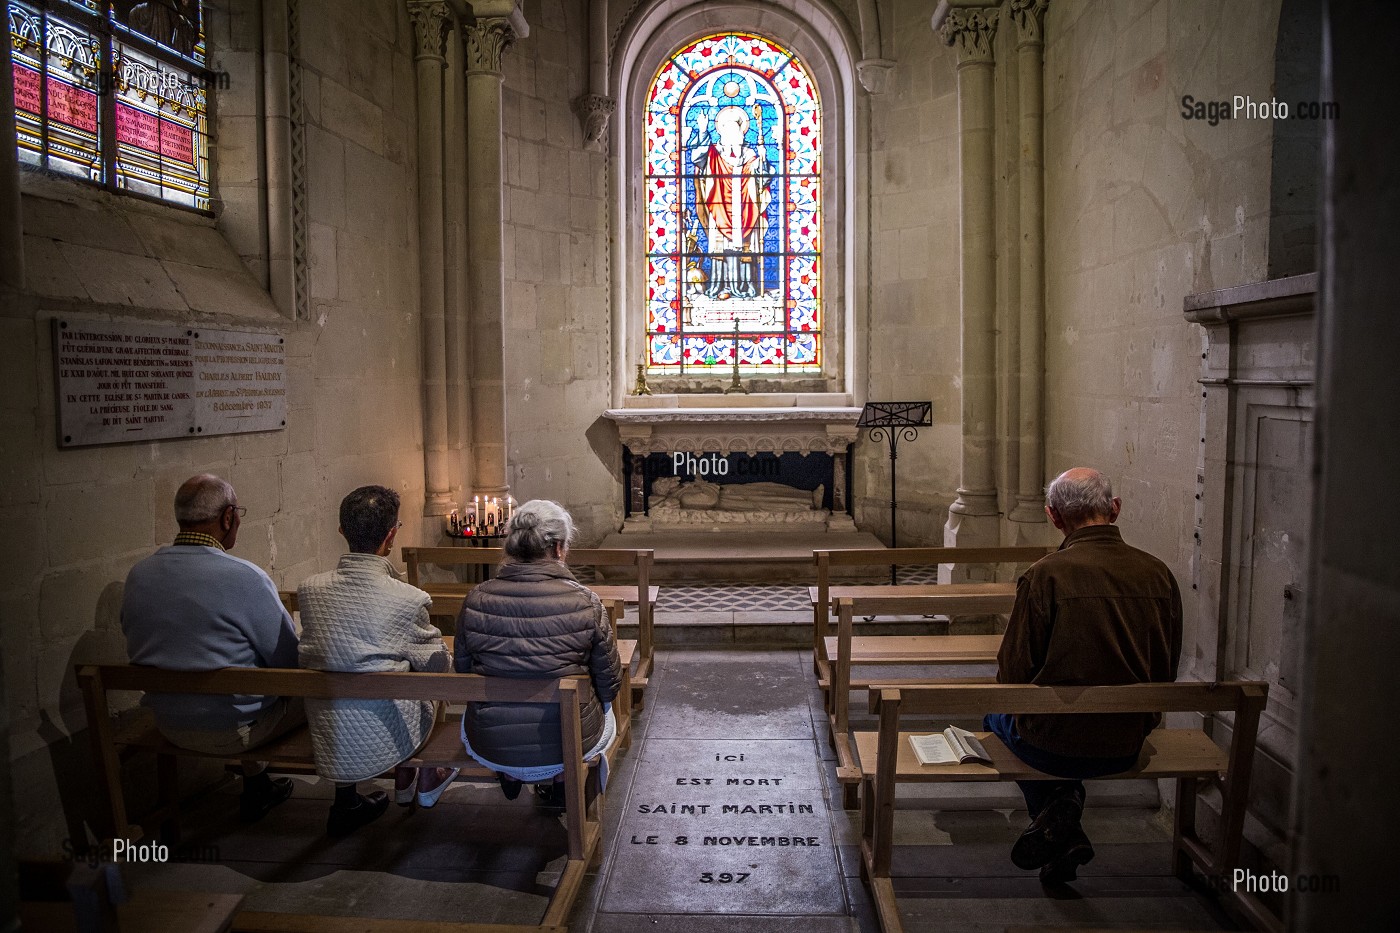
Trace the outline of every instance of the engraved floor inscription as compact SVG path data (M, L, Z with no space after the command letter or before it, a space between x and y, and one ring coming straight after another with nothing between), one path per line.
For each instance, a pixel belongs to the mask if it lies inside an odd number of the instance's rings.
M732 740L648 739L621 820L618 848L603 902L603 911L625 913L716 913L786 915L844 914L845 904L812 741L791 740Z

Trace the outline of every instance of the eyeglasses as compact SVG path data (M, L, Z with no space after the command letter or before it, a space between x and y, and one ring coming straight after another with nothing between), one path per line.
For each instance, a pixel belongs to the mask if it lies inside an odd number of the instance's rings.
M237 515L240 519L246 515L247 509L246 507L234 505L230 505L225 508L231 508Z

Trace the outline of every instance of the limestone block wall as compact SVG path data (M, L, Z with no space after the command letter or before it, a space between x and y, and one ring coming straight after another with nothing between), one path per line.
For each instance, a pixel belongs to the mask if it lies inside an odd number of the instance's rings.
M506 348L505 359L508 454L512 492L517 499L550 498L565 504L578 524L580 542L594 543L622 525L620 449L614 427L600 417L610 404L612 370L610 329L606 153L584 149L582 131L570 103L588 88L588 10L584 0L544 0L527 8L531 33L504 54L503 116L505 179Z
M934 427L922 430L917 441L899 445L899 543L904 546L941 544L948 505L954 500L959 477L960 414L959 227L958 125L955 55L930 28L928 4L900 0L880 4L880 17L893 30L896 63L889 88L879 96L858 92L866 108L864 133L858 124L857 147L868 153L869 178L857 183L856 211L868 211L868 217L857 221L857 234L869 229L869 282L857 284L857 301L868 305L867 355L857 370L866 373L864 397L871 400L932 400ZM869 442L862 433L854 459L853 496L857 525L888 540L890 475L887 446Z
M174 536L171 502L178 483L193 473L211 470L230 479L248 510L234 553L266 567L280 586L293 587L308 574L330 568L342 550L335 510L346 491L367 481L393 485L403 496L404 541L419 540L423 491L414 201L414 101L411 26L399 0L370 0L350 5L321 0L300 0L310 210L310 320L294 321L276 311L255 271L244 266L215 221L178 210L115 197L69 181L26 175L23 183L26 288L0 302L0 360L7 390L0 395L0 518L6 530L0 552L0 625L15 788L24 788L15 830L20 856L57 857L64 837L81 838L92 800L85 724L71 668L76 661L123 658L118 615L122 582L131 565ZM288 427L277 432L65 450L56 449L49 320L60 314L106 315L135 320L280 328L288 338ZM248 49L261 40L257 18L228 20L210 6L210 48ZM254 55L230 54L232 95L261 80Z
M1120 524L1127 540L1169 563L1191 604L1196 478L1202 438L1200 367L1204 333L1181 318L1186 294L1261 280L1266 275L1269 220L1271 122L1266 120L1183 120L1181 96L1216 102L1240 94L1267 100L1271 93L1278 0L1257 0L1223 5L1205 0L1181 3L1093 1L1051 4L1046 24L1046 344L1047 474L1085 463L1106 470L1125 502ZM1195 620L1188 611L1186 645L1192 645Z

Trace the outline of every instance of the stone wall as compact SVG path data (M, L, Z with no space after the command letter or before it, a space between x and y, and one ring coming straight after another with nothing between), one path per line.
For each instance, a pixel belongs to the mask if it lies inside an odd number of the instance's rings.
M857 362L857 371L865 374L864 397L871 400L932 400L934 425L899 447L899 545L941 545L948 505L954 500L959 479L960 409L959 228L958 120L955 55L930 28L928 4L900 0L880 4L880 15L893 32L896 64L888 90L876 96L857 91L867 112L868 134L857 131L857 149L866 152L869 177L857 183L857 239L868 229L870 282L856 282L857 306L867 305L868 327L866 358ZM857 524L888 542L890 474L887 445L871 443L863 435L856 447L852 493ZM869 205L862 203L861 192L869 191Z
M608 299L607 154L584 149L580 124L570 103L588 88L588 15L585 0L544 0L527 8L531 32L504 55L503 121L505 138L506 390L511 487L516 499L553 498L569 509L579 528L579 542L592 544L621 526L622 512L620 447L614 427L601 416L611 405L611 313Z
M1108 472L1125 503L1120 524L1128 541L1166 560L1189 595L1192 579L1197 462L1200 452L1202 330L1181 318L1184 295L1263 279L1267 264L1271 126L1268 120L1227 120L1215 125L1181 118L1181 96L1214 102L1242 94L1269 99L1278 1L1266 0L1224 6L1205 0L1181 4L1101 2L1051 4L1046 26L1047 372L1047 472L1050 476L1073 465L1093 465Z
M0 614L15 786L25 789L16 827L21 856L56 856L65 837L80 837L92 798L83 715L72 671L75 662L123 655L118 618L122 582L130 566L175 534L171 505L176 485L194 472L213 471L231 480L248 511L234 552L268 569L279 586L293 587L308 574L330 568L342 550L335 510L345 492L368 481L392 485L404 496L402 541L419 539L423 496L414 198L414 96L411 28L400 0L368 0L349 6L327 0L301 0L311 265L310 321L293 321L277 312L254 268L245 267L214 221L186 212L118 197L69 181L28 174L22 179L27 290L0 301L0 359L8 390L0 396L0 520L6 528ZM271 433L61 450L56 447L49 321L57 314L107 315L123 319L280 329L288 338L288 427ZM230 48L228 63L254 62L262 28L255 17L229 18L213 14L209 26L211 49ZM259 88L262 75L237 64L231 75L231 115ZM232 153L224 169L236 183L263 171L247 154Z

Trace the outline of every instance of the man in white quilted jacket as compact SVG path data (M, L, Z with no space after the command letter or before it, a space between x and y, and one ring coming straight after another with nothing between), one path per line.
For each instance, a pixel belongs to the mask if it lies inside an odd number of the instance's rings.
M341 672L400 671L447 671L451 660L439 630L429 621L429 594L401 580L388 558L397 532L400 501L396 492L383 486L363 486L348 494L339 506L340 531L350 547L335 570L307 578L297 590L302 626L300 661L302 668ZM417 700L307 699L306 709L318 774L337 783L326 831L333 836L343 836L383 815L389 800L382 790L361 796L357 782L373 778L412 756L432 731L437 703ZM416 776L418 805L431 808L458 773L458 769L424 768ZM396 772L395 801L407 807L415 800L415 769L399 767Z

